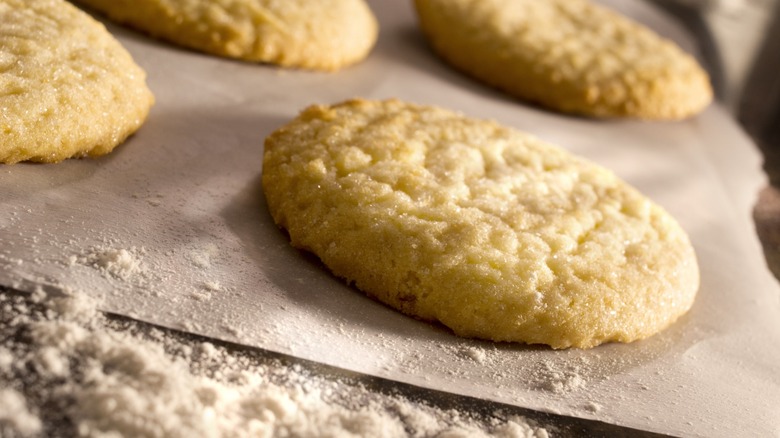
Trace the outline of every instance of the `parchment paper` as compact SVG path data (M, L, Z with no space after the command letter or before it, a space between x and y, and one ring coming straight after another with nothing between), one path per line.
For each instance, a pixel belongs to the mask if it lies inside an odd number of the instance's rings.
M381 23L381 40L366 62L335 74L292 71L210 57L160 43L115 25L108 26L147 71L157 102L142 130L110 155L96 160L71 160L55 165L22 164L0 167L0 284L30 291L36 287L75 288L102 298L104 310L167 326L426 387L669 434L716 437L778 435L780 428L780 291L765 266L748 213L762 182L759 154L729 115L717 104L686 122L597 121L558 115L518 102L452 71L430 52L416 26L411 3L375 0L371 4ZM314 258L293 250L268 215L260 184L263 138L311 103L331 103L356 96L372 98L396 97L419 103L439 105L520 128L606 166L668 209L690 234L700 260L703 287L691 312L668 330L645 341L624 345L606 345L590 350L553 351L542 347L489 343L458 338L443 328L410 319L373 301L331 276ZM614 5L693 50L690 36L674 22L643 3L613 1ZM126 269L112 273L99 267L110 254Z

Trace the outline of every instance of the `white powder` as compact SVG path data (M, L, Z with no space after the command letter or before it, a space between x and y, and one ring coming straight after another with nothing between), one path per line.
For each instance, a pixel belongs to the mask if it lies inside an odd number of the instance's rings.
M222 290L222 288L221 284L217 281L209 280L211 281L206 281L203 283L203 287L207 290L209 291L218 292Z
M207 269L212 267L212 258L218 255L219 251L219 247L214 244L207 244L201 248L191 249L188 253L188 258L195 267L202 269Z
M463 355L480 364L484 365L487 361L487 354L484 349L479 348L475 347L470 347L463 350Z
M190 297L198 301L209 301L212 297L210 293L206 292L198 291L195 291L191 292Z
M48 303L49 307L59 315L65 315L64 320L79 322L86 324L90 323L98 317L99 313L97 308L101 301L85 294L78 293L65 289L64 296L55 297L51 297ZM38 303L45 299L38 295ZM46 293L39 289L38 294L44 294Z
M74 291L37 300L0 291L0 306L11 311L0 313L0 364L0 387L9 387L0 393L0 431L9 436L37 434L71 429L71 435L110 437L334 436L385 437L417 436L466 437L478 436L521 437L547 437L547 432L518 417L505 418L497 414L487 420L366 389L358 383L313 373L299 365L252 354L254 350L240 351L129 321L108 318L96 310L96 302ZM27 342L20 342L8 333L22 330ZM12 367L11 362L28 365Z
M27 436L33 435L39 433L42 427L40 419L29 411L27 407L25 397L18 392L12 389L4 389L0 388L0 422L0 436L10 436L14 435Z
M0 372L10 372L12 364L13 366L14 357L12 353L4 347L0 347Z
M65 377L69 371L67 359L62 355L60 350L54 347L43 347L37 351L34 361L39 373L45 374L58 377Z
M96 247L90 249L85 256L76 259L76 261L96 268L118 279L127 280L146 271L142 261L142 257L145 252L144 248L131 247L130 249Z
M601 411L602 407L603 406L593 401L589 401L585 406L585 410L592 413L597 413Z
M538 388L544 390L558 394L563 394L586 387L587 382L585 376L581 373L580 366L576 363L570 362L566 362L564 366L557 365L551 361L545 361L539 363L534 373L534 377L538 383Z

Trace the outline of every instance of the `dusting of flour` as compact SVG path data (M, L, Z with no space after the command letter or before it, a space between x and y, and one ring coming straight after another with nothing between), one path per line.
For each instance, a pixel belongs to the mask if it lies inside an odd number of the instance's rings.
M5 436L14 433L21 435L32 435L40 432L42 427L40 419L29 411L26 405L26 401L23 395L12 389L0 388L0 419L0 436Z
M563 394L586 387L586 379L580 370L581 366L576 362L570 362L564 367L557 366L551 361L538 363L533 375L538 383L538 388L547 391L557 394Z
M57 436L123 437L324 436L419 437L436 436L459 437L485 436L546 438L549 432L520 417L496 415L486 419L443 409L399 396L368 390L356 382L321 375L287 359L261 356L254 350L212 343L202 338L152 327L131 320L107 316L96 310L97 301L75 291L23 294L0 289L0 407L0 436ZM132 251L96 252L90 262L119 277L144 270ZM477 362L485 359L480 352L467 352Z
M127 280L144 274L146 269L143 263L143 256L147 251L143 248L130 247L130 249L106 247L93 247L85 254L81 256L73 256L71 259L71 265L76 263L91 266L106 274L122 280Z

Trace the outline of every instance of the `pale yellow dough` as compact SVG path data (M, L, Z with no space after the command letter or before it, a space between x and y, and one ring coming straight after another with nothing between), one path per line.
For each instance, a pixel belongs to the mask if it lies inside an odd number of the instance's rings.
M378 27L376 19L364 0L74 0L79 3L104 13L113 20L124 23L154 36L194 50L225 57L276 64L280 66L334 71L364 59L376 42Z
M63 0L0 0L0 147L0 163L15 163L20 161L57 162L70 157L97 156L109 153L142 125L153 102L153 97L145 82L145 73L133 60L129 54L106 30L104 26Z
M266 139L262 181L269 209L276 223L288 231L293 245L314 253L336 274L387 305L423 320L439 321L459 335L501 341L547 344L555 348L590 347L609 341L631 342L663 330L691 307L700 282L696 257L685 232L669 214L607 170L521 132L488 121L472 119L437 107L417 106L396 100L378 101L354 100L331 106L312 106Z
M712 101L712 91L708 76L693 57L685 53L671 41L665 40L647 28L588 0L415 0L420 25L435 51L453 66L484 82L518 97L557 111L599 117L627 117L662 120L687 118L703 110Z

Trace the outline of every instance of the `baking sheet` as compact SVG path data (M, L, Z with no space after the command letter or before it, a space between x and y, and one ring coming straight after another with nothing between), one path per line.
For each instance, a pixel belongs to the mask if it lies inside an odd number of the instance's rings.
M55 165L22 164L0 167L0 284L30 291L36 287L74 288L103 298L103 309L161 325L288 354L351 370L441 390L664 433L689 436L764 436L780 434L780 350L780 291L765 266L748 212L763 181L758 153L728 114L715 104L694 120L672 123L592 120L562 116L522 104L450 70L431 54L417 29L410 2L370 2L381 23L380 41L366 62L335 74L292 71L225 60L177 49L116 26L108 26L146 70L157 102L141 131L110 155L96 160L71 160ZM669 329L648 340L627 345L606 345L590 350L553 351L542 347L491 343L458 338L443 328L410 319L373 301L332 277L316 260L291 248L268 214L260 185L263 138L311 103L330 103L357 96L371 98L395 97L419 103L439 105L520 128L606 166L668 209L690 234L700 260L703 285L692 311ZM693 45L685 30L642 2L612 2L616 6L691 49Z

